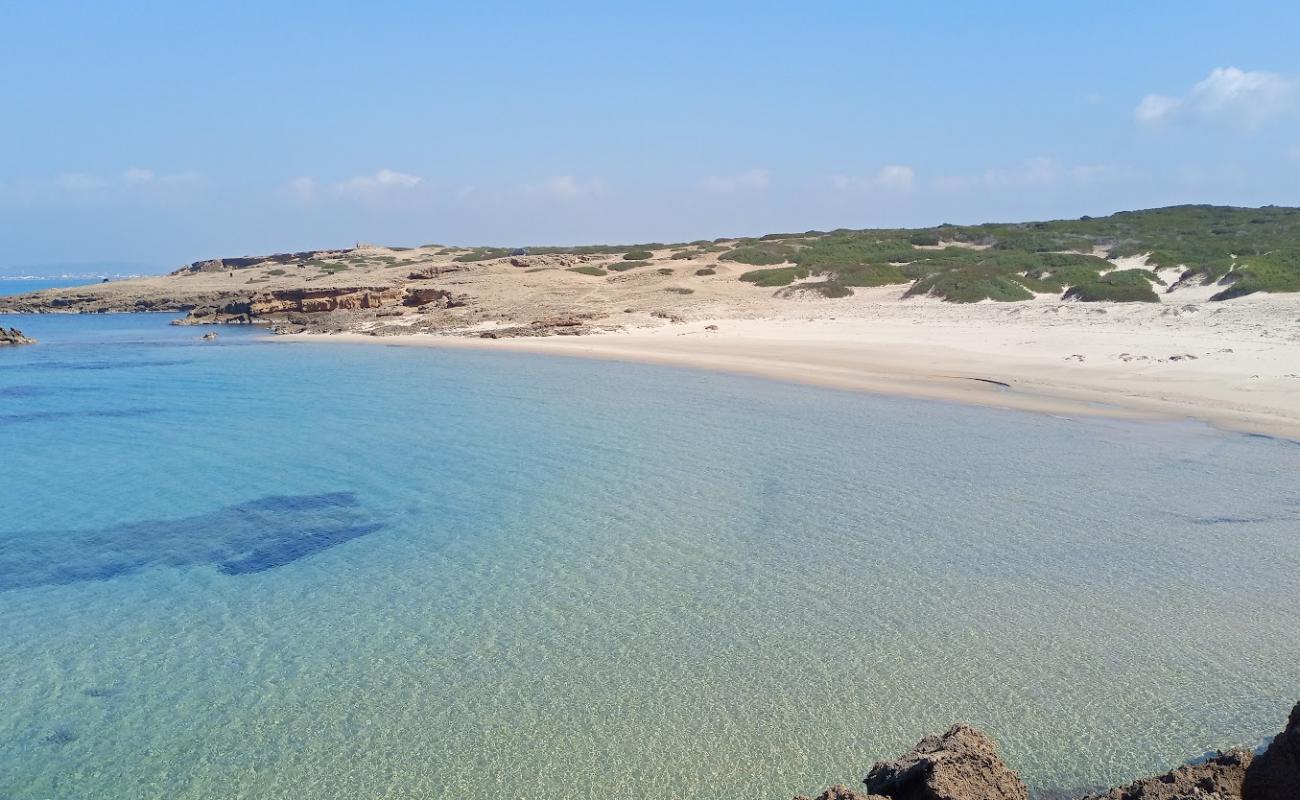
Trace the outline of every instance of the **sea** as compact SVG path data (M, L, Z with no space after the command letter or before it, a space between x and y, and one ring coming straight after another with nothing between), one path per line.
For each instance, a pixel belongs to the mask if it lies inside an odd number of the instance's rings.
M1192 424L1076 419L824 389L703 371L512 353L330 342L285 343L254 329L221 328L215 343L164 315L0 316L41 342L0 352L0 799L89 798L759 798L777 800L860 779L873 764L960 720L985 728L1039 796L1130 781L1227 745L1253 745L1281 729L1300 683L1300 444Z

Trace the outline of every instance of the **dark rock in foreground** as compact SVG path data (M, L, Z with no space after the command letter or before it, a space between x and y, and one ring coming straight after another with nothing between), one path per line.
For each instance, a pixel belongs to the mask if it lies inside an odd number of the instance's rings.
M25 336L22 332L15 328L6 329L0 326L0 346L11 345L28 345L38 343L35 339Z
M1029 800L1028 788L1001 758L992 739L978 729L958 723L941 736L927 736L898 760L877 762L864 780L868 794L860 793L838 785L824 791L815 800ZM1081 800L1300 800L1300 702L1292 710L1286 727L1261 755L1242 748L1221 752L1204 761L1186 764L1160 776L1143 779L1101 794L1088 795ZM809 800L805 795L794 800Z
M1203 763L1183 765L1161 776L1139 780L1126 787L1113 789L1104 794L1088 796L1087 800L1183 800L1187 798L1221 798L1225 800L1242 797L1242 784L1253 757L1249 750L1236 749L1217 754Z
M959 724L954 726L941 736L927 736L898 760L876 762L864 781L869 792L899 800L1029 800L1028 788L1002 760L992 739L977 728Z
M1274 739L1265 752L1257 756L1246 773L1242 791L1243 798L1247 800L1295 800L1300 797L1300 702L1291 713L1285 730Z

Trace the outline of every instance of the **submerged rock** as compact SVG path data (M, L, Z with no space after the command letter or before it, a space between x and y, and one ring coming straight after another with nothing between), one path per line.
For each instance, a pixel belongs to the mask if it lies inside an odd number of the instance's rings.
M25 336L22 332L15 328L6 329L0 326L0 346L11 345L26 345L35 344L36 340L30 337Z
M811 799L805 796L796 796L794 800L889 800L879 795L869 795L856 792L842 785L835 785L824 791L814 799Z
M1242 788L1242 795L1245 800L1294 800L1300 797L1300 702L1291 711L1285 730L1276 737L1265 751L1256 757L1246 772Z
M864 781L869 792L898 800L1028 800L1029 794L1026 786L1001 758L993 741L986 733L967 725L957 724L940 736L926 736L910 751L894 761L878 761L871 769Z

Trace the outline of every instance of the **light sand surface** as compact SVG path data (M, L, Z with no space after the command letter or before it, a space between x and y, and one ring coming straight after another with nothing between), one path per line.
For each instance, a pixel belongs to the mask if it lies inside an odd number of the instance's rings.
M377 336L354 333L326 336L329 341L477 348L610 359L717 370L823 386L956 401L1061 415L1202 420L1229 429L1300 439L1300 298L1262 296L1225 303L1187 305L1035 303L955 305L930 301L813 301L792 304L788 312L771 317L701 319L585 335L499 339L421 334ZM320 340L315 335L281 337L292 340Z

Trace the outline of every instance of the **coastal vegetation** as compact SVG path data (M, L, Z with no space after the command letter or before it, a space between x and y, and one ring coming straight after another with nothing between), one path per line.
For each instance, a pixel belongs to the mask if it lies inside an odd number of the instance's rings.
M734 261L740 263L757 266L775 265L792 261L796 253L794 248L781 244L744 244L720 256L720 260Z
M1106 217L1026 223L993 223L975 226L942 225L928 229L877 229L777 234L741 241L720 259L770 268L743 273L741 280L765 287L789 286L796 279L821 275L843 286L909 285L905 296L931 296L954 302L1028 300L1038 293L1058 293L1063 299L1150 302L1158 299L1155 287L1168 284L1157 270L1177 270L1174 282L1212 284L1222 287L1211 299L1224 300L1257 292L1300 292L1300 209L1273 207L1255 209L1207 206L1181 206L1147 211L1122 212ZM1111 259L1132 258L1140 269L1118 269Z
M740 276L739 280L763 287L778 287L790 285L794 280L808 277L810 271L801 267L780 267L782 268L762 269L745 272Z

